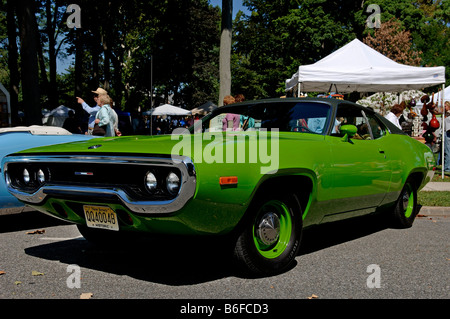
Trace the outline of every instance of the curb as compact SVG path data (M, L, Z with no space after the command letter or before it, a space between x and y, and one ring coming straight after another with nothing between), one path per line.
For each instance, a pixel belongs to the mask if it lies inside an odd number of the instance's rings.
M444 182L429 182L429 183L425 185L425 187L420 190L422 191L450 191L450 183Z
M425 206L421 206L419 210L417 217L440 216L443 217L450 217L450 207L439 207Z

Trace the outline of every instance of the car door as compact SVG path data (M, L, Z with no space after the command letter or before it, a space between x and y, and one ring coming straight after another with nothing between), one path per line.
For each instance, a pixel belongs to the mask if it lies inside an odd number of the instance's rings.
M383 139L385 132L383 127L373 115L364 111L361 107L351 104L340 104L336 112L336 126L338 131L341 125L348 124L357 126L357 134L351 138L343 138L341 134L332 132L326 139L330 147L332 156L332 164L330 170L332 177L333 184L332 205L329 213L334 214L354 211L356 216L358 211L364 213L371 210L382 202L389 187L391 176L391 171L383 149Z

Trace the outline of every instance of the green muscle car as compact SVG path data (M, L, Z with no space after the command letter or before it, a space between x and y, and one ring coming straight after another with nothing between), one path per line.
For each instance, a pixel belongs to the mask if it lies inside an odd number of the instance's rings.
M433 175L434 157L428 147L408 136L372 110L347 101L321 98L286 98L243 102L219 108L196 123L188 130L176 130L169 136L132 136L97 139L29 149L7 156L2 163L2 170L9 192L26 204L42 212L76 224L83 236L92 241L107 241L130 232L173 235L215 236L226 235L234 245L234 257L250 271L264 275L282 272L289 268L299 250L302 230L309 226L387 210L397 227L410 227L417 213L417 192L429 182Z

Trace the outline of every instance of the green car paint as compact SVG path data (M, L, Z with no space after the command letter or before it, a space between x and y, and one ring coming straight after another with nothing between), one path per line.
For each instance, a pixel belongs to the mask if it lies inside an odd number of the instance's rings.
M296 245L289 244L293 236L294 218L301 218L302 227L359 216L395 206L407 179L417 192L430 181L433 175L434 157L428 147L404 134L372 111L349 102L330 99L273 99L247 102L220 108L195 125L188 133L162 136L136 136L105 138L29 149L6 157L2 164L2 171L12 194L39 211L81 225L86 225L82 205L109 207L118 215L120 231L133 231L158 234L203 235L225 235L237 230L242 223L251 224L254 248L263 259L274 260L284 259L286 249ZM141 189L135 197L148 196L141 202L150 204L142 209L126 204L120 196L122 185L100 185L95 176L70 179L65 186L63 181L52 181L52 174L42 187L42 196L38 198L36 188L32 191L20 190L20 182L14 183L21 176L9 176L12 165L44 165L49 157L56 161L58 166L67 167L68 176L72 164L83 161L108 167L110 157L116 165L109 173L112 177L126 175L131 166L145 166L139 160L148 161L157 170L159 164L169 166L169 161L175 158L192 170L190 177L191 192L176 209L164 210L180 197L164 200L165 205L160 205ZM212 131L221 125L220 120L227 113L255 117L261 126L255 130L239 131ZM275 230L258 228L257 214L252 207L256 200L264 202L259 211L271 210L276 222ZM270 197L273 193L295 195L302 210L300 217L291 216L286 203L276 197ZM314 119L320 118L324 126L321 133L313 132L300 123L301 117L309 114ZM349 122L367 119L366 128L371 125L370 134L361 135L366 131ZM413 190L404 211L407 218L413 217ZM346 114L338 134L332 125ZM85 187L98 192L99 196L86 195L81 191ZM316 106L327 114L322 119L314 112ZM264 242L262 235L263 230L273 235ZM184 192L186 180L182 177L180 195ZM221 184L221 178L236 182ZM163 207L161 211L152 211L153 207ZM89 169L75 173L90 174ZM107 187L109 196L102 193ZM67 191L75 186L76 192ZM145 180L143 175L136 180ZM45 190L51 184L51 189Z

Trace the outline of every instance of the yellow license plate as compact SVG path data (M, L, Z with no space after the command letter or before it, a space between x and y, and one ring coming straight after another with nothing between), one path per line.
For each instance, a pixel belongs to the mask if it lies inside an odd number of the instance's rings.
M85 215L86 223L88 227L104 229L118 231L119 229L117 215L110 207L102 206L98 206L84 205L83 207Z

